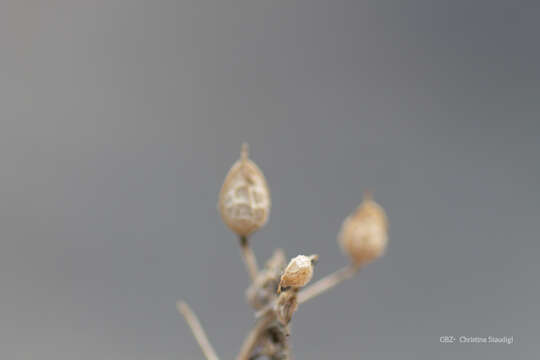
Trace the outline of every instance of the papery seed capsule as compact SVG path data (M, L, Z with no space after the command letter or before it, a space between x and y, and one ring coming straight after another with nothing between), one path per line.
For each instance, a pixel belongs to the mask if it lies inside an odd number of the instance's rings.
M249 235L265 225L268 219L271 205L270 194L264 175L255 163L249 159L247 143L242 145L242 151L240 159L233 165L226 176L219 195L219 201L218 205L221 216L225 224L234 232L238 235L244 237Z
M350 256L354 264L358 266L366 264L376 259L384 254L388 240L388 227L387 218L384 210L381 206L371 199L371 196L367 195L364 200L353 213L346 218L342 225L341 230L338 236L338 241L343 251Z
M309 256L299 255L291 260L285 269L281 277L280 283L278 287L278 292L280 292L281 288L292 287L296 288L301 287L307 284L311 279L313 275L313 263L319 258L315 255Z

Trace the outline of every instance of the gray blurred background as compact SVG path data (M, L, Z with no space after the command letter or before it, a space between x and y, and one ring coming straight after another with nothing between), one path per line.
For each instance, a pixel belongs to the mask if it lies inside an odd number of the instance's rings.
M297 359L536 359L540 350L539 274L540 156L540 3L536 1L261 1L257 0L137 1L3 1L0 5L0 351L1 359L164 359L202 359L202 354L174 304L180 297L193 305L222 359L232 359L254 319L242 295L248 283L235 238L222 223L216 211L218 189L228 169L238 157L242 140L250 143L252 156L265 173L272 191L273 207L269 225L252 239L261 263L278 246L289 254L320 253L315 279L347 264L334 240L344 217L361 201L363 191L370 188L388 212L392 231L387 256L366 268L359 276L300 308L294 317L292 342ZM514 345L440 344L440 336L491 336L514 336Z

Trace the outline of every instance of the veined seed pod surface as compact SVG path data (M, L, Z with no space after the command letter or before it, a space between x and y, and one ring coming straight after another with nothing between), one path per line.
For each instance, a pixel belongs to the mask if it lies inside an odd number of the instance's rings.
M369 197L368 195L357 209L345 219L338 237L338 241L343 251L350 256L354 264L359 265L364 265L376 259L384 254L388 240L388 224L386 214L383 208Z
M264 226L268 219L271 205L270 192L264 175L257 165L253 161L249 159L247 144L243 144L242 149L241 157L231 168L226 176L219 195L219 210L225 224L234 232L240 236L247 236Z
M317 259L316 255L312 256L298 255L289 262L282 275L278 289L278 293L282 287L301 287L307 284L311 279L313 275L313 261Z

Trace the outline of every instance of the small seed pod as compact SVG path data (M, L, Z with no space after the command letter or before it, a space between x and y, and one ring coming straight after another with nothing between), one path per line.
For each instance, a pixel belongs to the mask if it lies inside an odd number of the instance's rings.
M387 218L384 210L381 206L371 199L371 196L367 195L364 200L353 213L346 218L342 225L341 230L338 236L338 241L342 249L351 259L356 266L364 265L376 259L384 254L388 240L388 227Z
M296 288L304 286L310 281L313 275L313 265L318 258L318 255L307 256L299 255L291 260L282 274L278 288L278 293L284 288L291 287Z
M262 172L254 162L249 159L248 150L248 146L244 143L242 147L241 157L231 168L226 176L219 195L219 200L218 207L222 218L225 224L234 232L239 236L246 237L260 228L265 225L268 219L271 205L270 194L265 178Z

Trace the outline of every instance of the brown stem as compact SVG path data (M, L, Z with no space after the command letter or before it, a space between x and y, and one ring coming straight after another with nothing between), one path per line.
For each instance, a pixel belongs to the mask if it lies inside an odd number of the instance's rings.
M249 245L249 239L245 236L241 236L239 240L241 245L242 255L246 268L249 274L252 281L253 282L256 278L258 274L258 268L257 261L255 255L253 251Z
M256 347L260 340L264 332L272 322L275 318L275 314L272 312L267 314L262 318L258 320L256 324L253 328L248 334L243 343L240 351L235 360L248 360L251 354Z
M313 298L330 289L345 280L352 277L359 271L359 267L353 265L349 265L335 272L328 275L309 286L299 292L298 297L298 303L301 304Z
M200 347L207 360L219 360L218 356L210 343L205 332L200 323L196 315L187 304L188 303L178 301L177 304L177 308L181 315L183 315L185 319Z

